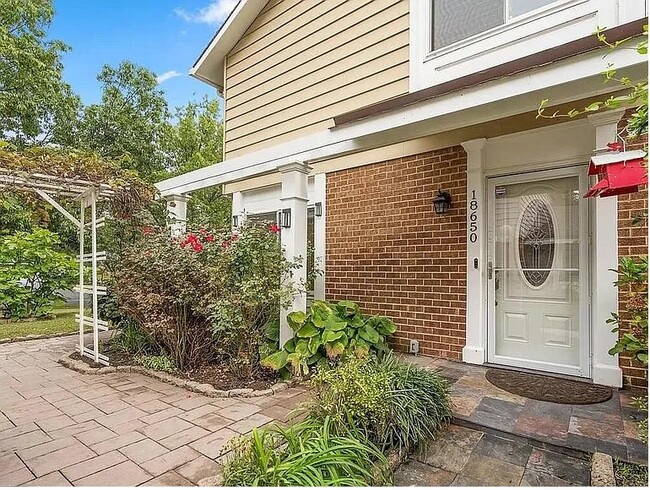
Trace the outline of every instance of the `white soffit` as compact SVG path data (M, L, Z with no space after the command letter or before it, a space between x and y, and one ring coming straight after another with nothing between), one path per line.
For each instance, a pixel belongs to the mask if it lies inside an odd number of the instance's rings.
M267 0L240 0L234 9L189 71L190 75L215 87L223 93L224 79L224 67L225 57L242 37L248 28L267 3Z

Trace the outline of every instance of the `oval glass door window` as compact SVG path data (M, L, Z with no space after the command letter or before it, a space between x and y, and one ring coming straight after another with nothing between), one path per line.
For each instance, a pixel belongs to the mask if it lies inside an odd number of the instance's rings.
M519 259L523 274L527 282L534 287L541 287L549 277L553 263L555 251L555 234L552 214L547 204L539 199L533 199L526 207L521 216L518 241Z

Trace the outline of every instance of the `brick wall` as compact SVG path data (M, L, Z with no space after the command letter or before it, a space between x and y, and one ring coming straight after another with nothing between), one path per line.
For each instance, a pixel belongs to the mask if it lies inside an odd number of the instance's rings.
M406 350L409 339L418 339L422 354L460 360L465 337L466 265L466 154L461 146L449 148L327 174L326 297L332 301L348 299L358 302L364 311L389 316L398 326L393 346L398 350ZM445 215L436 215L431 202L439 189L450 192L453 200L451 211Z
M646 187L639 192L618 197L618 233L619 237L618 250L619 257L647 255L648 251L648 232L647 219L642 219L640 224L633 224L634 220L644 215L648 208L648 189ZM647 370L641 364L627 356L620 355L620 365L623 369L624 383L629 386L648 388ZM627 290L620 288L619 293L619 313L623 319L627 319L626 308L628 297ZM627 149L643 149L647 142L647 137L628 141ZM632 111L628 111L621 120L618 130L623 131L626 125L627 118Z

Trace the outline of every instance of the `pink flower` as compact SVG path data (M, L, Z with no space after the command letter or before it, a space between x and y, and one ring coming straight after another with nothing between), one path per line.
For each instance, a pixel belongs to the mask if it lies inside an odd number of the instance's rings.
M153 233L153 228L150 226L144 226L142 230L144 235L149 235Z
M270 231L275 234L279 233L281 229L277 224L273 223L269 225L269 231Z

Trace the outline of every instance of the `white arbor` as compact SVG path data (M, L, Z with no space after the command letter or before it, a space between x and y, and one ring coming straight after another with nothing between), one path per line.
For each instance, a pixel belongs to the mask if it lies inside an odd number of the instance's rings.
M97 218L97 202L112 197L115 193L108 184L94 182L28 171L0 168L0 190L4 189L34 192L65 216L78 229L79 245L79 285L75 289L79 295L79 312L75 317L79 327L79 341L77 348L81 355L91 358L94 362L109 365L108 357L99 353L99 332L108 330L108 323L99 318L98 297L106 294L106 287L98 285L98 262L106 260L106 253L97 250L97 229L104 225L104 218ZM66 197L77 201L80 208L80 219L76 218L57 201L54 197ZM84 340L84 327L92 327L93 339L92 346L86 346ZM87 294L91 295L91 316L85 314L85 298ZM86 284L85 277L86 264L90 264L90 284ZM86 235L90 231L90 251L86 252Z

